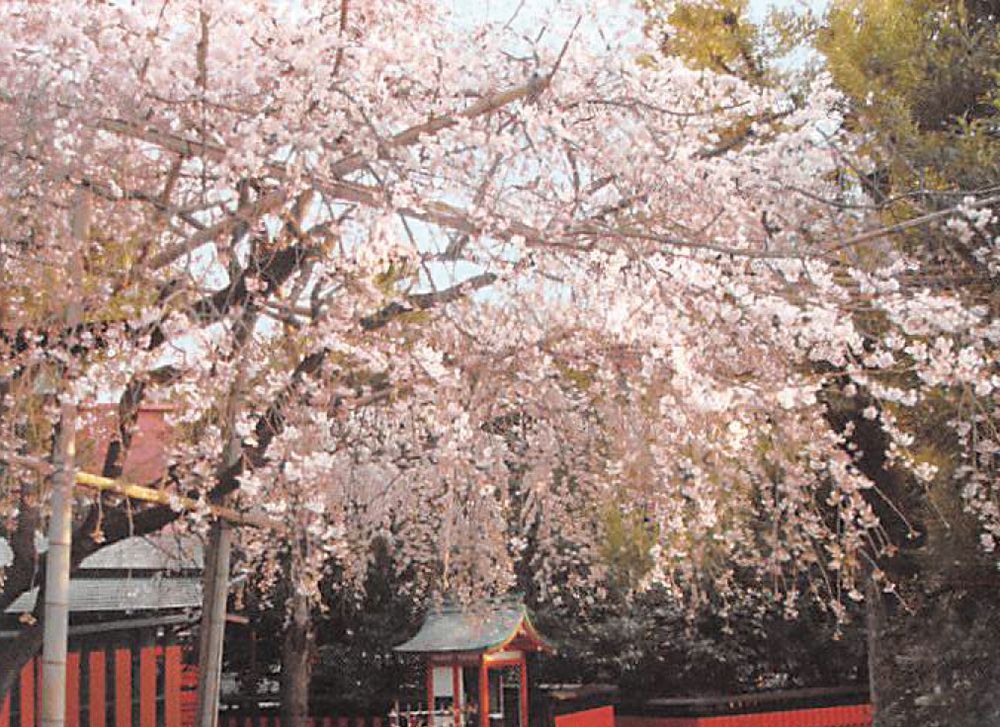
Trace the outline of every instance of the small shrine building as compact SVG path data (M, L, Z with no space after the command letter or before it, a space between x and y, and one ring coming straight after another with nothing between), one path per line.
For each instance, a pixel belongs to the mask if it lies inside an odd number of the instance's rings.
M467 607L445 606L430 611L417 635L398 647L395 651L424 655L427 670L428 727L527 727L529 714L526 654L530 652L555 652L533 626L523 603L502 601L497 603Z

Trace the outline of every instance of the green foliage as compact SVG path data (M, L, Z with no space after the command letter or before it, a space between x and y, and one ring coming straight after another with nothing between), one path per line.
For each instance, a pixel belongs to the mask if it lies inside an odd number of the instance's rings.
M917 190L929 193L981 189L994 185L1000 171L1000 148L996 134L998 82L997 69L1000 65L1000 24L981 7L956 0L839 0L832 5L816 42L836 85L850 101L850 122L870 139L869 153L882 170L880 180L868 189L880 202L894 195L909 194Z
M348 587L342 569L334 563L321 585L324 610L313 614L314 658L309 702L319 711L365 714L382 714L388 711L394 698L404 698L412 692L415 702L424 699L420 677L419 659L393 652L392 647L411 637L421 622L422 612L411 591L405 588L406 574L398 574L385 543L377 540L372 545L370 562L362 593ZM251 574L242 596L239 611L249 619L249 625L227 628L226 660L238 674L240 695L248 698L266 693L268 686L275 687L280 672L282 640L274 636L283 633L286 614L285 603L289 596L287 579L261 589Z
M615 591L627 592L639 587L642 579L653 567L653 559L650 554L652 546L659 540L658 528L639 512L623 512L618 506L612 505L605 510L604 524L606 540L602 549L602 557L609 570L609 578Z
M759 55L760 41L759 29L747 21L749 0L718 0L712 3L692 2L677 2L665 15L666 25L649 22L646 31L655 34L662 53L669 56L679 56L687 60L693 67L704 68L758 82L763 81L764 69ZM653 0L643 0L642 6L649 16L656 17L661 4Z
M420 658L395 653L392 648L412 636L421 623L423 612L397 572L385 543L377 539L372 546L372 556L362 595L343 587L341 574L334 569L323 585L326 613L315 620L318 647L311 688L313 704L333 699L359 713L386 714L395 698L405 699L411 693L419 702L425 699Z
M577 604L538 604L535 623L559 648L559 658L545 660L532 670L540 681L616 683L628 697L722 695L776 688L858 683L865 678L863 639L856 619L844 632L837 634L831 620L814 608L806 608L797 620L786 620L774 609L761 608L762 604L731 604L716 598L711 607L693 614L676 594L658 586L639 594L613 596L585 610Z
M799 87L800 81L810 77L814 69L807 50L821 23L807 7L772 7L763 22L752 22L750 15L750 3L746 0L682 0L668 3L663 0L640 0L640 6L647 16L646 33L656 42L663 56L682 58L689 66L737 77L754 85L792 87Z

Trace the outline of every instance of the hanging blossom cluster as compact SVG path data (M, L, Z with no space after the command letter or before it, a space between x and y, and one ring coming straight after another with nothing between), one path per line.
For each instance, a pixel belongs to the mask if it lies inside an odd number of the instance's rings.
M337 557L360 582L374 537L393 544L399 569L450 592L504 591L527 572L546 596L599 588L607 569L601 551L610 507L636 515L654 536L650 581L738 588L738 573L752 571L793 610L805 572L815 593L833 605L860 596L860 575L893 544L872 507L879 495L858 467L849 429L835 425L831 399L859 402L891 443L890 460L926 488L942 477L960 479L965 504L979 517L987 551L1000 535L995 484L998 323L993 309L920 283L919 264L880 239L851 242L873 224L851 205L823 204L851 194L838 170L855 141L838 129L838 97L821 77L803 102L669 59L651 63L606 22L608 6L565 7L533 45L511 24L463 30L430 3L178 1L163 3L6 3L0 11L0 205L0 352L3 529L9 533L45 496L31 463L45 458L59 396L118 399L126 434L129 411L149 400L174 403L168 491L202 499L193 521L204 520L210 500L245 508L281 524L282 532L245 530L244 548L275 567L287 542L306 542L308 569L301 586L314 593L324 564ZM946 400L962 466L945 469L916 452L908 421L923 407ZM983 263L995 265L991 219L972 205L949 220L947 231L967 241L983 236ZM83 323L67 328L65 310L80 307Z

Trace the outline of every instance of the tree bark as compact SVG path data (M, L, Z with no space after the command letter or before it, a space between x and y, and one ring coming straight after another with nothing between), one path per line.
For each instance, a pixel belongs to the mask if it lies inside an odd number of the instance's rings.
M290 580L291 592L290 613L283 646L281 679L282 685L282 724L288 727L306 727L309 710L308 697L312 666L313 636L308 598L297 585L293 566L292 576Z
M935 482L930 489L888 461L889 442L880 428L860 415L858 409L829 408L828 418L836 429L844 432L847 421L853 424L852 440L858 468L878 484L878 495L869 499L891 541L898 546L897 554L878 558L878 566L897 591L885 594L874 582L867 590L868 666L876 727L982 727L1000 724L1000 575L994 560L979 547L980 521L964 509L959 482ZM945 456L952 456L946 444L937 443ZM895 505L888 508L885 498Z
M36 623L22 630L13 642L5 645L2 659L0 659L0 705L10 695L22 668L38 652L42 644L43 629L41 623Z
M202 615L199 636L198 725L202 727L213 727L217 724L226 610L227 604L232 536L231 526L220 520L213 524L209 544L205 554L205 565Z
M865 621L867 660L869 691L869 701L875 713L878 714L880 710L880 694L879 685L876 681L877 667L879 651L877 642L875 638L881 623L884 619L884 612L882 594L878 584L870 577L866 583L865 602Z
M899 583L903 602L893 596L882 596L872 610L874 652L870 655L877 727L982 727L1000 724L1000 604L997 598L999 583L995 569L990 573L984 569L977 574L950 569L944 573L922 570Z

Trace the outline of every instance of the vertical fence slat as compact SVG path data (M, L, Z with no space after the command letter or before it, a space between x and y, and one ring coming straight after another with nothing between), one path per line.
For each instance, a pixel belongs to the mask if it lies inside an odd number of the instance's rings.
M105 727L106 719L105 713L106 709L106 694L105 673L106 667L104 651L91 651L88 655L88 703L89 727Z
M21 727L34 727L35 685L35 661L31 660L26 664L22 668L20 679L20 701Z
M10 727L10 707L11 699L10 690L8 690L8 694L6 695L2 705L0 708L0 727Z
M182 660L181 647L177 645L168 645L165 650L164 669L164 690L165 706L164 711L165 727L181 727L181 708Z
M131 727L132 721L132 682L131 665L132 657L131 650L127 648L120 648L115 651L115 727Z
M156 727L156 679L157 673L154 646L144 646L140 648L139 671L139 680L140 694L139 709L140 727Z
M33 716L34 724L38 727L42 726L43 669L43 663L40 655L33 661L34 673L34 693L33 697L34 701Z
M66 672L65 681L66 686L65 707L65 727L80 727L79 721L80 713L80 652L68 652L66 658L65 668Z

